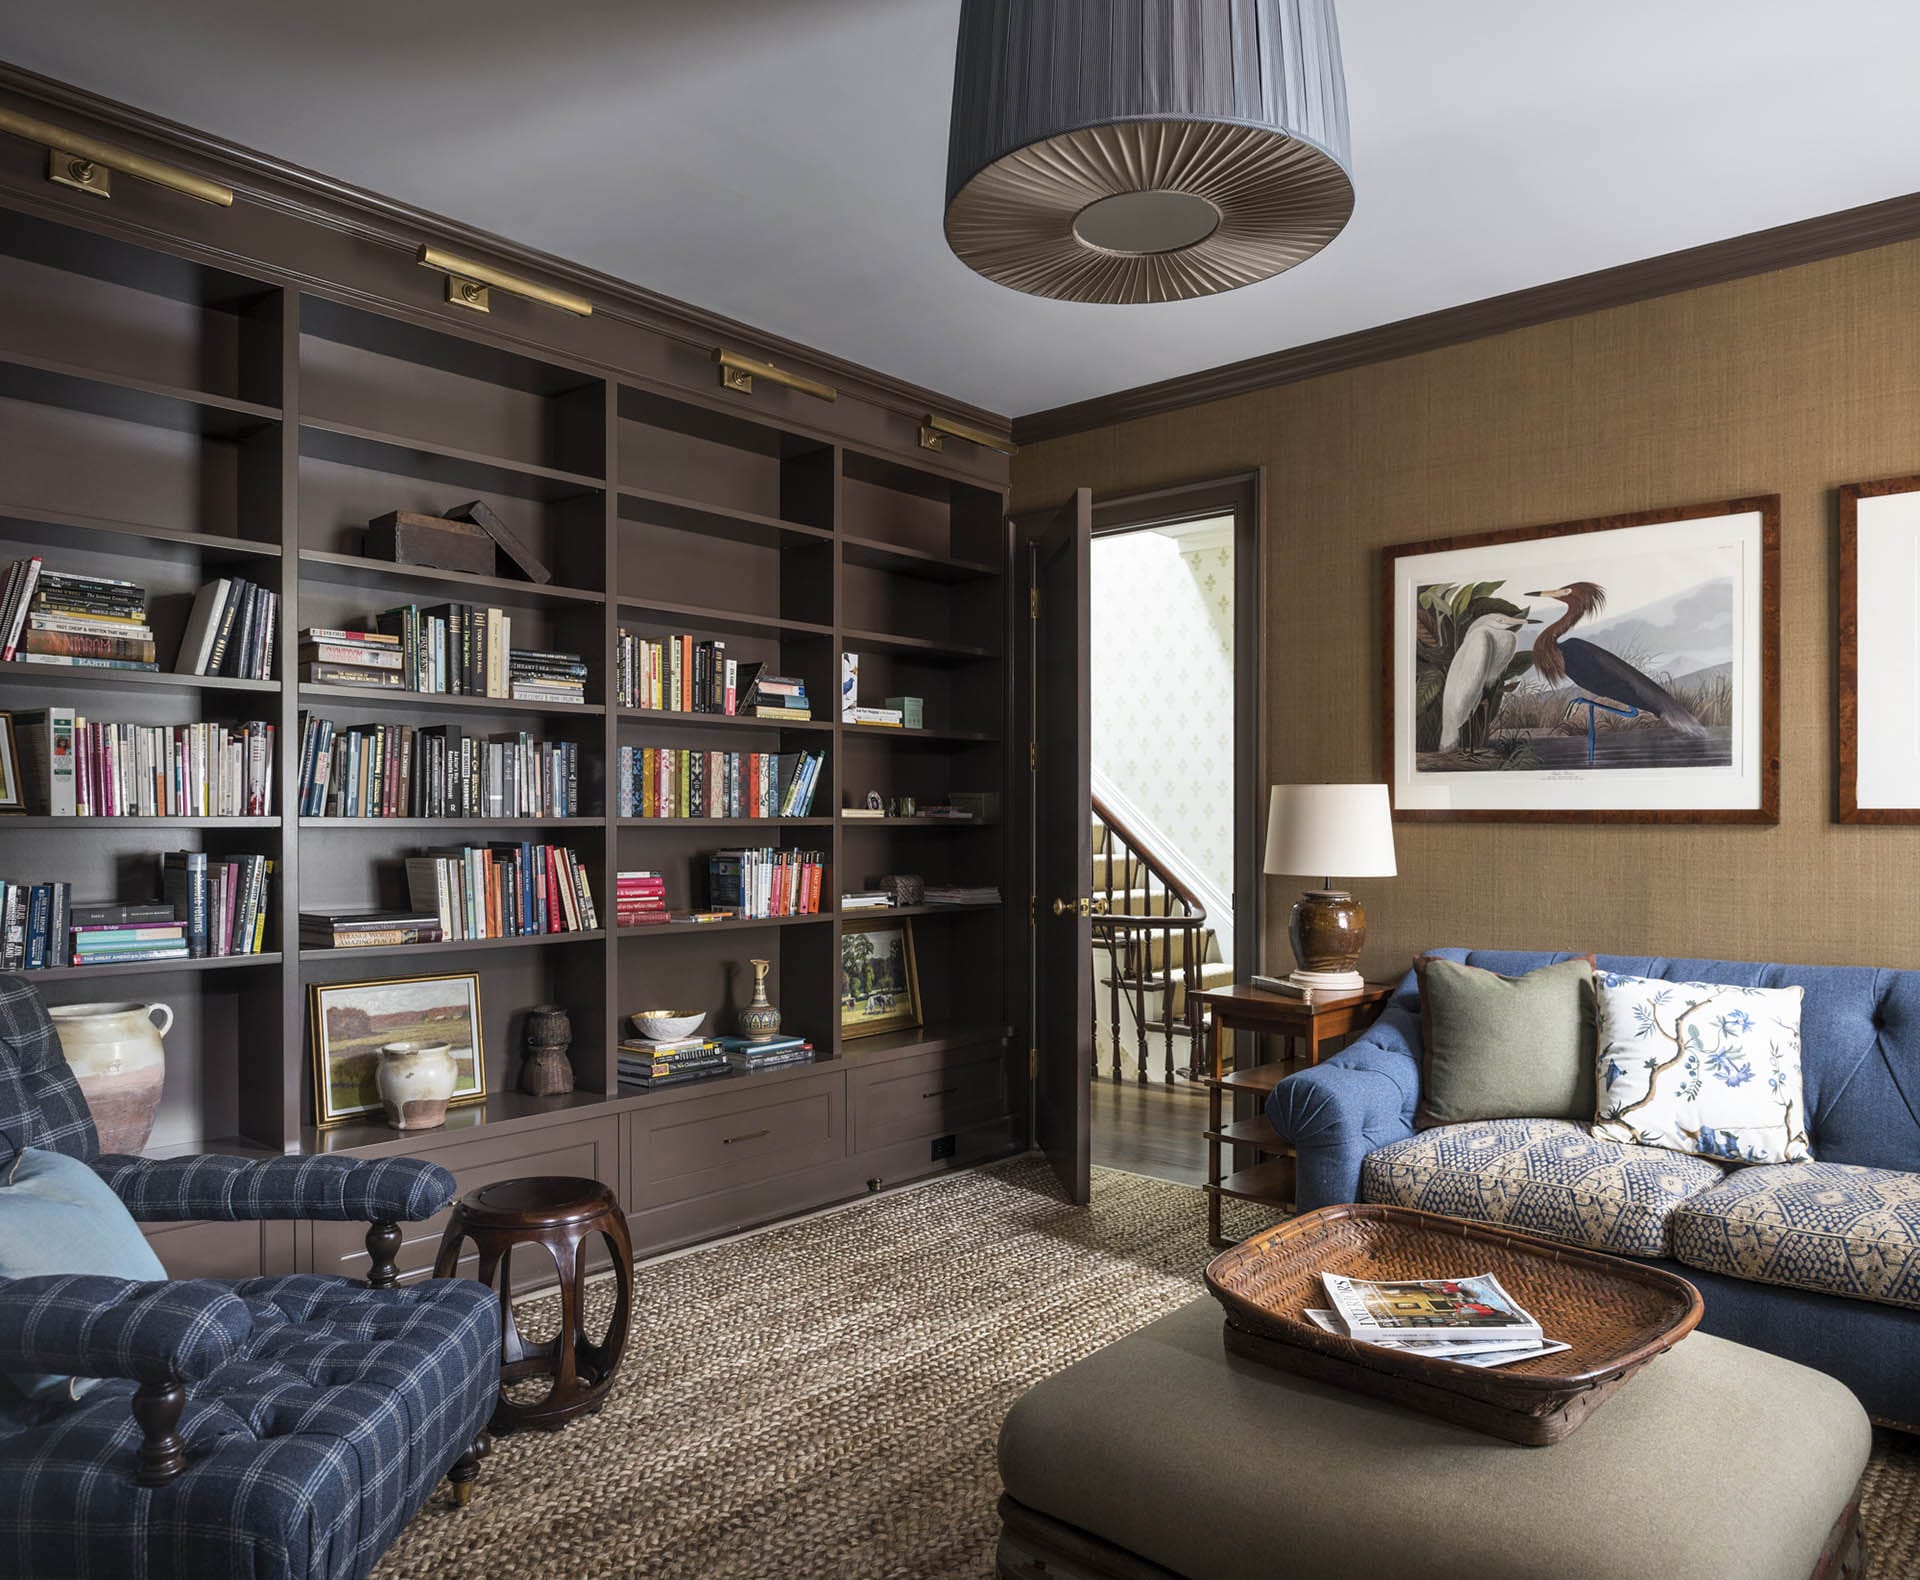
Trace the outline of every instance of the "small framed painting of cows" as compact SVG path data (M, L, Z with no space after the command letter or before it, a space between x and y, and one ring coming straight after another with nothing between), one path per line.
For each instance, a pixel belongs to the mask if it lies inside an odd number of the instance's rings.
M1401 545L1385 552L1385 750L1396 815L1404 820L1514 820L1771 823L1778 821L1779 500L1763 496Z

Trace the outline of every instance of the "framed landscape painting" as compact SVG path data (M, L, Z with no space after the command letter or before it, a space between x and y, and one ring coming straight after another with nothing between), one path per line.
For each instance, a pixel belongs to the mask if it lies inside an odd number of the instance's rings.
M1406 544L1385 552L1385 750L1396 816L1403 819L1770 823L1778 820L1779 496L1759 497Z
M315 1107L317 1124L326 1125L382 1109L375 1079L381 1046L394 1041L447 1041L457 1070L452 1103L483 1099L486 1091L478 974L460 974L361 982L314 984L311 988L311 1028L315 1065Z
M889 921L876 917L845 920L842 931L840 1017L843 1038L850 1039L922 1025L923 1018L911 919Z
M1839 590L1838 817L1846 823L1920 823L1920 476L1845 486L1840 491Z

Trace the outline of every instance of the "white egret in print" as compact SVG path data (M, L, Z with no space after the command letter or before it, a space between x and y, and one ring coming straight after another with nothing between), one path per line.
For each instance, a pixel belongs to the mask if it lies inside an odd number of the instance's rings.
M1516 650L1518 631L1531 622L1523 616L1493 613L1481 616L1467 629L1447 670L1442 694L1440 751L1459 749L1462 729L1480 703L1488 688L1503 679Z

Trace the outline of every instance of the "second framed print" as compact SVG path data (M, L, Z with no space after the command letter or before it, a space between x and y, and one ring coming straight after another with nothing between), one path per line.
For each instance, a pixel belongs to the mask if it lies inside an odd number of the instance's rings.
M1396 815L1404 819L1771 823L1778 821L1779 499L1774 495L1411 543L1385 551L1386 756Z
M1847 823L1920 824L1920 619L1920 476L1849 485L1839 491L1839 575L1838 818Z

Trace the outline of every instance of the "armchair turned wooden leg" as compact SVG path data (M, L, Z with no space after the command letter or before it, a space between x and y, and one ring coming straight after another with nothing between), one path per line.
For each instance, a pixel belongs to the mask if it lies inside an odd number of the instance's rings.
M474 1440L467 1450L451 1467L448 1474L456 1507L465 1508L470 1502L474 1483L479 1473L481 1461L491 1452L492 1445L490 1435L483 1430Z
M143 1433L143 1441L139 1451L136 1478L139 1485L149 1487L163 1485L181 1473L186 1463L186 1445L176 1431L187 1397L184 1386L177 1383L145 1384L136 1390L131 1403L132 1412Z
M390 1221L370 1223L365 1239L370 1261L367 1283L370 1288L383 1289L398 1287L399 1273L395 1260L402 1245L402 1234L398 1223Z

